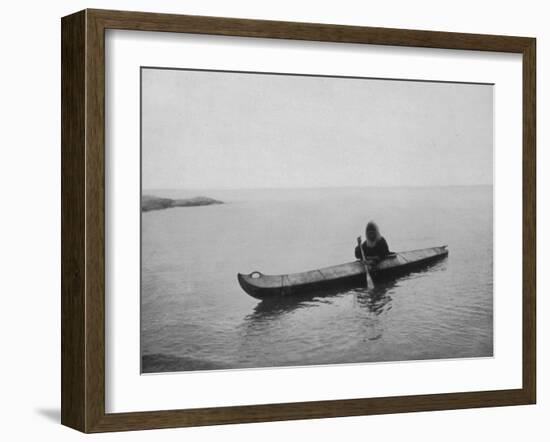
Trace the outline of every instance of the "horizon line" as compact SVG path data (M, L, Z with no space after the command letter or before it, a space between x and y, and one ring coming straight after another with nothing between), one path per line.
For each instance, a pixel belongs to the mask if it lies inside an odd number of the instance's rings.
M304 190L327 189L348 189L371 188L422 188L445 187L483 187L494 186L494 183L477 183L475 184L446 184L424 185L366 185L332 186L298 186L294 187L290 186L286 187L148 187L150 188L141 187L142 191L175 190L187 190L191 191L212 190L228 190L226 191L235 190Z

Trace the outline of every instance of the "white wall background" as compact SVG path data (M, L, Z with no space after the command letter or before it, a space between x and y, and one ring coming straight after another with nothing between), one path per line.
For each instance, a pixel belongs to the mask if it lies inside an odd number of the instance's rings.
M2 7L0 89L0 190L3 202L0 223L0 290L2 302L0 325L0 434L3 440L20 440L36 438L55 440L81 440L85 436L59 425L60 385L60 17L87 7L362 25L534 36L538 38L538 146L539 204L538 208L539 316L539 404L532 406L306 421L111 434L92 436L96 440L207 440L211 439L275 441L310 438L323 441L384 440L462 441L469 440L546 440L548 433L547 417L550 413L550 385L546 376L550 363L550 352L547 337L550 332L550 323L544 313L550 305L545 295L550 290L550 278L543 271L549 266L550 238L543 226L549 222L550 208L544 192L550 181L550 155L543 147L549 143L550 131L544 124L550 117L550 87L545 78L550 78L550 14L545 2L531 0L517 1L481 1L463 0L459 2L389 0L385 2L280 0L267 3L249 0L158 0L154 2L107 0L53 0L46 2L21 0L5 3Z

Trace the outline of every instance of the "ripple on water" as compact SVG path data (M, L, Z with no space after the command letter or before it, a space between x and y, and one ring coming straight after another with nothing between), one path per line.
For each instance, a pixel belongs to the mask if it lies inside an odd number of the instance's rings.
M144 215L142 238L142 335L143 367L146 372L214 369L491 356L493 352L492 217L492 189L451 188L447 189L424 189L378 190L375 195L363 190L327 192L321 196L293 191L268 201L265 194L253 198L246 194L211 196L237 203L210 207L207 211L193 210L162 211ZM422 271L379 285L370 290L360 288L328 293L302 300L273 303L260 302L246 295L237 284L236 273L258 269L274 274L291 272L349 261L353 251L353 232L363 228L366 208L377 218L392 249L405 250L448 243L450 252L449 258ZM215 253L211 242L204 238L216 238ZM287 218L291 214L289 223L276 221Z

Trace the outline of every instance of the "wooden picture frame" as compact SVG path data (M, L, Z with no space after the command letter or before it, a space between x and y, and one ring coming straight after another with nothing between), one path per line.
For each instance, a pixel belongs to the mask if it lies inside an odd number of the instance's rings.
M536 396L536 133L536 42L534 38L347 26L101 10L86 10L62 18L62 350L62 424L86 432L97 432L333 417L528 404L535 404ZM519 389L291 403L107 414L105 410L105 119L105 29L153 31L330 42L519 53L523 59L523 375L523 386Z

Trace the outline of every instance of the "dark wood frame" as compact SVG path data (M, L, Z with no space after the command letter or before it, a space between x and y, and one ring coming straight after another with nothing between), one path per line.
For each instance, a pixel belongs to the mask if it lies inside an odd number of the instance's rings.
M86 10L62 18L62 303L62 401L61 420L63 424L85 432L96 432L332 417L527 404L534 404L536 399L536 63L536 40L532 38L302 23L100 10ZM104 33L106 29L120 29L350 43L520 53L523 57L523 385L520 389L308 402L211 408L107 414L105 408L105 307L104 300L105 202L104 140L105 134Z

